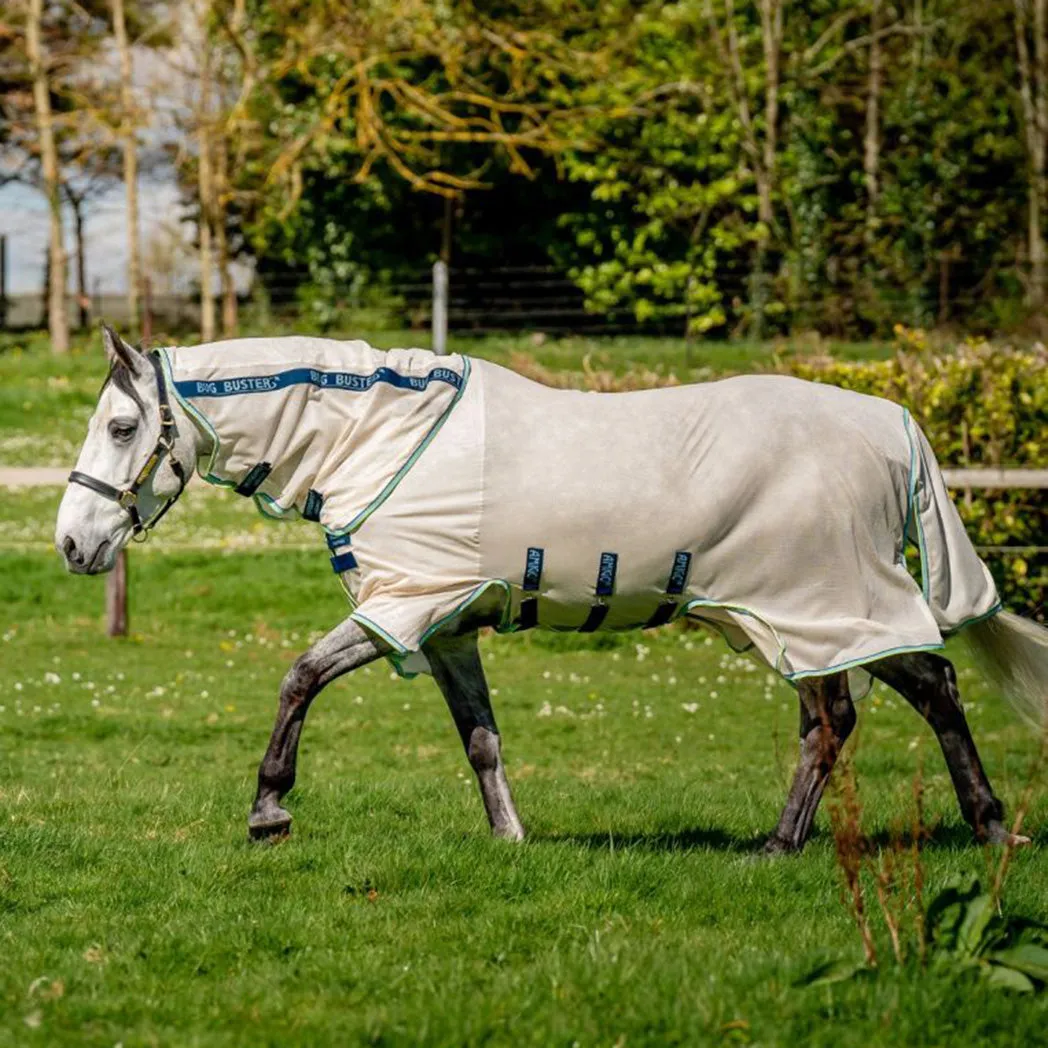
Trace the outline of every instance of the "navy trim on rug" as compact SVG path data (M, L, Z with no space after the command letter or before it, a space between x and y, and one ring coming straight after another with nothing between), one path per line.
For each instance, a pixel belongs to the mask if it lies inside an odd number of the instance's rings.
M184 380L173 383L180 396L191 398L218 397L277 391L295 385L306 384L321 388L341 389L356 392L365 392L378 383L389 384L397 388L414 391L424 391L431 381L444 382L459 390L462 385L462 376L454 370L443 367L436 367L423 376L402 375L387 367L380 367L369 375L340 372L323 371L315 368L299 367L269 375L250 376L211 380Z

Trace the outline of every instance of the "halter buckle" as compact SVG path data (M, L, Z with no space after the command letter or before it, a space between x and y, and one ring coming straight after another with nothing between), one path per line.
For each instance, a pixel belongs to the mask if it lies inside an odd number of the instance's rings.
M120 492L119 497L117 501L121 508L127 510L134 506L137 502L137 494L129 489L125 489Z

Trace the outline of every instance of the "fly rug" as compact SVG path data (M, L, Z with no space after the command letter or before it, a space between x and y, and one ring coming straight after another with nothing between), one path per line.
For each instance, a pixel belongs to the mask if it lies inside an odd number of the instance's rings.
M295 781L298 741L311 700L334 678L385 655L405 675L429 671L444 695L476 776L492 831L502 837L523 838L501 757L501 745L477 648L478 628L595 631L661 626L687 616L717 630L735 650L747 650L796 686L800 708L800 759L784 811L766 846L772 852L802 848L832 767L856 720L851 692L872 676L894 688L931 724L941 745L964 816L981 841L1025 843L1009 833L969 732L951 663L939 653L945 636L962 629L1005 693L1039 724L1048 706L1048 631L1002 610L992 579L967 537L925 436L905 409L887 401L785 377L752 376L657 390L604 394L549 389L483 360L312 338L245 339L142 353L103 329L110 370L58 515L56 544L71 572L106 572L130 538L143 538L181 493L195 464L205 479L252 498L266 516L315 520L324 531L334 567L353 606L349 616L299 658L283 680L275 728L261 766L248 829L257 838L288 833L292 817L280 803ZM903 554L909 540L920 550L920 585L909 574Z

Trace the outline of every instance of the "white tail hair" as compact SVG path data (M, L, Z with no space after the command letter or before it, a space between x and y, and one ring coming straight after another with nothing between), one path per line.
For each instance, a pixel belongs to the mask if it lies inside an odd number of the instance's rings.
M1028 723L1040 731L1048 730L1048 629L1012 613L1003 611L965 629L963 635L981 668L993 682L1000 686L1007 700Z

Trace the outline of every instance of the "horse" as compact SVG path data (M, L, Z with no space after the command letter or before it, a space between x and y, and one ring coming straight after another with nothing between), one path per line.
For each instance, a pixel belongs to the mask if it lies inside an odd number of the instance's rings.
M275 725L261 763L247 827L252 840L284 837L293 823L283 800L295 782L299 740L311 702L335 678L386 656L402 674L432 673L458 730L494 836L523 839L477 644L478 631L653 629L686 618L721 633L735 650L745 650L796 686L800 709L799 760L782 814L764 847L772 854L801 851L835 762L856 723L856 692L875 678L894 689L928 722L938 738L964 818L978 841L1015 846L1029 840L1008 830L965 719L955 669L941 653L945 636L961 631L1017 709L1042 725L1048 708L1048 631L1003 609L988 571L968 539L926 438L907 411L892 402L781 376L744 376L688 386L613 394L552 390L483 360L301 337L237 340L144 352L102 327L109 370L57 515L55 544L70 573L106 573L129 540L145 538L184 490L194 467L209 482L229 486L270 516L318 522L353 610L295 661L282 682ZM920 582L906 568L908 543L921 551Z

